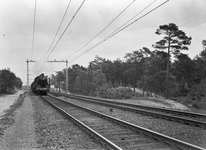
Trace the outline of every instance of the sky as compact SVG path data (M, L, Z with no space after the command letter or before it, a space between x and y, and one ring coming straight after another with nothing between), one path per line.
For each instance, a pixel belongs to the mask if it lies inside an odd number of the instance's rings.
M68 60L68 68L77 63L85 67L98 56L112 61L118 59L124 60L125 54L146 47L153 51L152 45L163 38L163 36L155 34L156 29L161 25L175 23L181 30L185 32L187 36L191 36L192 40L188 51L184 52L189 55L192 59L202 51L202 40L206 39L206 0L170 0L166 3L147 15L143 17L142 16L167 0L84 0L74 0L70 2L70 0L0 0L0 69L10 68L10 70L20 77L25 86L27 83L27 59L35 61L28 63L29 71L29 83L31 84L34 78L38 75L42 73L49 76L63 69L67 67L65 61ZM107 38L113 32L145 8L152 3L151 5L141 13L131 20L132 24L111 37ZM66 14L61 26L59 26L66 11ZM65 62L47 62L56 60ZM66 9L69 3L70 4L67 13ZM56 39L52 42L57 32ZM83 2L82 8L78 9ZM122 10L129 6L125 11ZM137 22L133 22L136 18ZM60 31L57 33L58 27Z

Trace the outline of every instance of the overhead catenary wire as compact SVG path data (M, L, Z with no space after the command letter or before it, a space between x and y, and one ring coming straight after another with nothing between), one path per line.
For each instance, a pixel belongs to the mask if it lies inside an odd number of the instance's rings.
M69 58L81 50L90 43L99 35L104 31L106 30L104 29L107 29L117 18L131 6L135 1L136 0L133 0L130 4L119 13L111 22L108 23L110 24L108 24L99 32L90 40L84 45L79 49L73 53L69 56L65 57L68 58Z
M131 18L119 27L109 35L109 36L113 34L122 28L127 24L133 19L136 17L148 8L153 4L155 4L153 3L157 0L155 0L153 1L143 9Z
M56 43L52 50L47 58L48 59L51 54L54 50L57 45L61 39L62 37L65 33L68 28L72 22L73 20L74 19L81 8L86 0L83 0L83 1L73 16L69 23L65 29Z
M198 13L202 10L200 9L196 10L196 11L192 13L192 15L186 18L179 18L177 21L181 23L186 20L189 20L194 18L194 16L193 15ZM141 37L141 41L146 41L147 38L147 41L152 38L151 33L149 33L151 34L146 36L142 38ZM191 29L192 31L194 27L190 27L185 29L189 31L186 32L192 32ZM202 18L206 17L202 15ZM122 24L121 28L123 26Z
M34 41L35 29L36 15L36 6L37 0L35 0L34 14L33 28L32 40L32 44L31 57L31 61L32 59L34 46Z
M130 23L126 25L120 29L119 29L114 32L113 32L105 38L94 45L90 48L85 51L81 54L70 61L69 61L70 63L83 55L99 45L112 37L123 30L130 26L141 19L149 14L163 5L169 1L170 0L168 0L164 2L154 8L146 13L140 17L136 19Z
M112 35L113 34L120 29L129 22L144 11L153 4L156 0L153 1L148 5L140 11L127 21L111 33L109 34ZM106 27L102 30L93 38L92 39L92 40L91 40L87 43L81 48L75 52L76 53L82 49L84 47L89 44L89 42L90 42L99 35L102 31L104 31L105 28L111 24L110 22ZM122 14L125 9L127 9L134 1L128 5L120 14ZM76 57L69 62L71 62L77 59L78 56ZM100 41L99 44L97 42L98 45L102 43L103 42L105 41ZM72 55L66 57L66 58L71 57L74 53ZM83 55L84 54L80 54L80 56L79 57ZM112 21L116 19L117 17L116 18L112 20ZM63 67L61 65L61 67L59 69ZM109 36L108 34L107 38ZM85 53L84 51L83 53Z
M139 12L136 14L131 18L123 24L110 34L111 35L118 31L120 29L129 22L133 19L140 14L154 3L156 0L155 0L152 2ZM104 42L104 41L103 40L103 42Z
M46 53L42 59L42 60L46 57L50 50L53 44L60 29L64 20L66 15L71 3L71 0L70 0L68 4L62 19L58 28L55 35L49 48Z
M70 21L61 35L56 43L47 57L40 69L41 70L45 63L48 59L54 50L61 39L65 33L72 22L81 8L86 0L83 0L83 1L75 13Z

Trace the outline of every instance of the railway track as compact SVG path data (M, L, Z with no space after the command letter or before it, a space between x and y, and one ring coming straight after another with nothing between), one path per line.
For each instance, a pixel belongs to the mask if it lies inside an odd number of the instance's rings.
M98 98L89 97L85 96L75 95L65 94L59 93L57 94L65 97L72 98L84 101L85 102L96 103L101 105L105 105L111 107L121 109L128 111L134 112L146 115L151 116L158 118L165 119L171 121L182 123L188 125L194 126L206 129L206 124L205 119L206 121L206 116L205 114L201 114L183 111L174 110L170 109L153 107L138 105L130 104L126 103L116 102ZM51 94L55 94L57 93L53 93Z
M133 149L137 150L138 149L146 149L171 150L175 149L186 150L203 150L203 148L181 141L159 133L155 132L133 124L121 120L89 109L76 105L69 103L66 101L54 97L46 96L41 97L46 100L62 113L71 119L80 127L93 137L99 142L109 149L117 150L126 149L132 150Z

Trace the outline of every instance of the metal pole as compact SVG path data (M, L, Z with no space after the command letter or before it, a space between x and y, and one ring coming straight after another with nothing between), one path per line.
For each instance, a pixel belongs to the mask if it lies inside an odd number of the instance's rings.
M68 60L66 60L66 94L68 91Z
M32 60L28 60L28 58L26 62L27 62L27 93L29 90L29 62L36 62Z
M29 60L27 59L26 63L27 61L27 92L29 92L29 64L28 66Z
M90 61L90 69L91 73L90 71L91 75L90 73L91 77L91 81L90 79L91 88L90 86L91 90L91 95L93 95L93 74L92 70L93 72L92 67L92 63Z
M66 62L66 90L65 91L67 94L68 90L68 60L64 61L66 60L59 61L56 60L52 61L46 61L51 63L54 62L61 62L59 63L64 62Z

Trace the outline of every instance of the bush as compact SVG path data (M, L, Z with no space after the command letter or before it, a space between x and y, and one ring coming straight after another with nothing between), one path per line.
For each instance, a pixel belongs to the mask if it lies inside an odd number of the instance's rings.
M107 90L107 98L120 99L129 99L133 96L133 92L130 88L124 87L120 87L116 88L111 88Z
M192 100L197 101L201 101L202 98L206 97L205 92L206 94L206 79L205 79L199 84L197 84L193 86L188 94L188 95Z
M193 108L206 110L206 97L203 98L197 101L197 100L190 99L192 98L189 96L186 97L178 97L177 101L178 99L178 103L179 102L185 105Z

